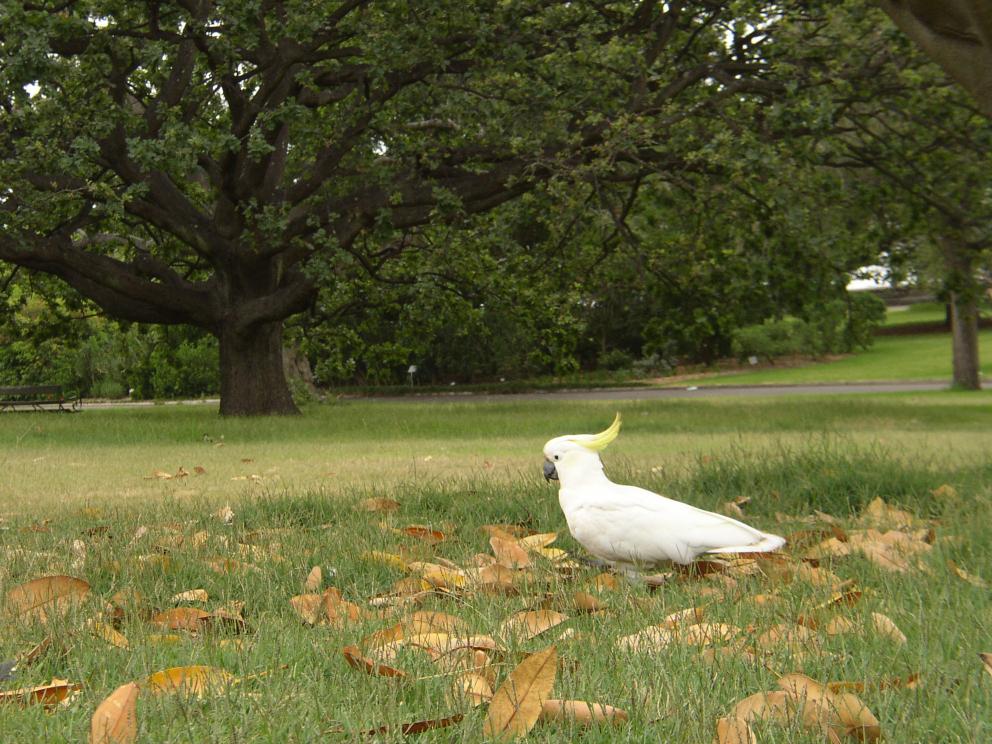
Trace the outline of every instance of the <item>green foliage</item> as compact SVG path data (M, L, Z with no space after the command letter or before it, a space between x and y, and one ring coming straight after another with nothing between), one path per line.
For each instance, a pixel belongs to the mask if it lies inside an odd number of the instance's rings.
M857 348L868 349L874 342L873 330L881 324L885 316L885 305L879 298L863 293L850 293L846 301L835 300L808 310L806 319L788 316L736 329L733 333L732 349L739 361L754 356L768 360L791 355L823 356L828 354L849 353Z
M801 353L807 349L809 330L806 322L798 318L788 317L783 319L771 320L738 329L734 332L732 344L735 355L742 360L750 356L768 359Z

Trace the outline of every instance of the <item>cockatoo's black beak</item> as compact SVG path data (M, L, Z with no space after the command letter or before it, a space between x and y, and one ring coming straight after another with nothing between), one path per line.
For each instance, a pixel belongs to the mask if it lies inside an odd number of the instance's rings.
M555 466L550 460L546 460L543 467L543 473L546 481L559 480Z

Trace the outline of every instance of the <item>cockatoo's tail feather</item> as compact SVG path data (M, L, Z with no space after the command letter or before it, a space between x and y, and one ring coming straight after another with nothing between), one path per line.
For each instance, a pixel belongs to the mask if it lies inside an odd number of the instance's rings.
M601 451L606 448L609 444L615 440L619 433L622 421L621 414L617 411L613 423L605 430L597 434L577 435L569 438L573 441L592 451Z
M711 552L718 553L722 552L727 553L738 553L769 552L777 550L783 547L786 543L785 538L773 534L763 533L763 537L759 542L749 545L722 547Z

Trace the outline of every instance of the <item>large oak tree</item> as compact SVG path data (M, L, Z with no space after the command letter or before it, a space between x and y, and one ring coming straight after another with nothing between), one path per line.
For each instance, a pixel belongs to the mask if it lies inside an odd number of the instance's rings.
M742 17L748 6L706 2L488 0L279 2L57 0L2 4L0 33L0 260L57 276L116 317L148 323L186 323L215 333L221 348L221 413L246 415L295 412L282 367L282 322L310 305L322 278L357 264L373 276L389 261L418 246L408 233L430 222L453 221L493 208L551 178L593 172L612 179L634 179L651 170L688 166L668 141L682 124L750 87L761 88L761 46L769 31L758 2L750 19Z

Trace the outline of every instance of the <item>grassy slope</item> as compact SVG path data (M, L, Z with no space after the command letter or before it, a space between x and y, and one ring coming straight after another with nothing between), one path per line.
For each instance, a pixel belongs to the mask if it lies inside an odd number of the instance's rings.
M912 305L896 311L889 310L882 325L891 326L918 323L941 322L946 319L946 309L942 303L926 302Z
M767 368L758 371L724 375L704 380L699 384L789 384L913 380L951 380L951 358L950 337L941 333L915 336L878 337L868 350L834 361L815 363L800 367ZM979 333L979 348L988 349L992 344L992 330ZM981 370L986 377L992 376L992 357L986 354Z
M308 411L304 418L258 422L220 420L204 409L91 411L75 416L0 416L0 511L6 512L4 546L20 549L0 565L0 586L59 571L82 574L103 598L122 588L135 588L158 610L174 592L203 586L212 596L208 609L233 599L245 601L251 631L242 650L222 647L216 635L155 644L138 612L128 612L121 627L133 648L121 651L79 630L81 617L48 629L9 623L0 637L0 662L49 633L68 649L22 671L16 684L32 685L59 676L86 683L81 699L54 714L0 705L0 729L9 741L83 741L93 708L119 684L171 666L200 663L218 666L238 675L272 669L274 673L202 702L145 697L138 703L143 742L356 740L327 733L448 715L455 707L445 699L449 683L422 655L407 652L396 663L423 680L366 677L344 663L339 649L394 621L374 618L337 628L304 628L287 603L313 564L338 571L334 582L348 598L358 602L389 587L403 573L362 557L370 549L440 555L462 564L489 547L479 524L524 521L539 531L560 530L562 548L581 553L566 533L552 490L539 480L540 447L551 434L602 429L618 406L625 414L625 430L605 456L610 473L710 508L739 495L751 496L748 521L783 534L810 526L801 520L816 507L851 525L855 512L875 495L940 520L930 573L889 573L858 557L836 561L833 570L865 591L860 603L845 613L860 623L874 610L892 617L910 640L901 646L873 634L823 637L823 653L775 648L760 666L730 658L714 668L701 663L694 648L676 646L656 656L619 652L612 642L687 606L707 604L708 620L764 630L829 599L830 588L743 578L734 590L713 595L714 581L681 581L651 595L639 584L602 595L612 612L568 622L584 636L558 644L566 659L554 691L557 696L614 703L632 715L627 728L579 733L566 725L542 725L528 737L538 742L711 741L714 720L745 695L773 688L777 673L801 670L819 679L880 680L920 672L923 684L917 690L868 690L862 694L890 741L984 742L992 738L992 687L975 654L990 649L992 619L987 592L947 573L945 558L992 580L992 552L987 533L992 514L988 394L620 403L471 404L351 403ZM510 612L533 605L543 591L564 599L595 572L583 571L571 582L540 568L538 585L517 597L489 596L430 600L421 608L456 613L480 633L492 633ZM356 509L356 498L384 494L402 502L392 524L429 523L449 536L436 550L381 529L378 516ZM263 547L251 560L260 571L213 572L204 563L215 556L245 558L235 544L253 539ZM483 712L471 712L457 728L427 734L431 742L479 742ZM766 725L757 731L761 744L823 741L792 729ZM152 469L199 465L208 472L176 481L143 480ZM204 546L176 545L169 524L188 538L201 529L210 534ZM223 527L211 512L227 500L237 513L233 526ZM758 592L781 594L779 607L764 610L747 599ZM89 546L82 566L71 567L73 539ZM171 540L169 563L141 561ZM542 637L512 647L531 651L551 643ZM958 495L935 497L930 491L947 482ZM46 532L24 529L43 518L51 519ZM282 530L266 538L252 537L262 527ZM139 525L149 527L147 536L131 539ZM260 483L229 479L260 474Z

